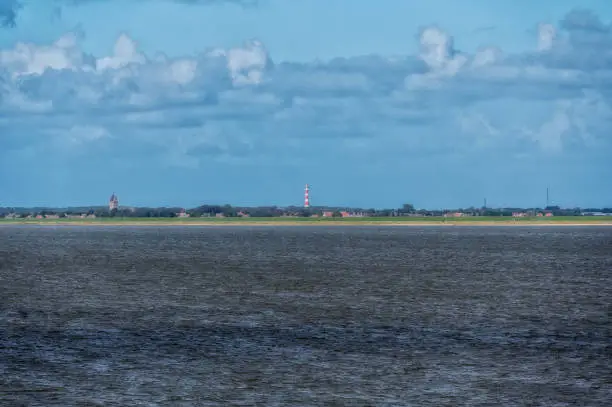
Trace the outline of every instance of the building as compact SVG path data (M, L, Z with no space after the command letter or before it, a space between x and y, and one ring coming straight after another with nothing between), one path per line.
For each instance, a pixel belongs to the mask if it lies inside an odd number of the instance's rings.
M340 213L341 217L345 218L348 217L365 217L365 214L361 212L355 212L341 211Z
M186 210L185 209L181 209L177 214L176 212L176 217L182 218L186 218L191 216L186 212Z
M118 209L119 205L118 197L117 197L115 193L113 193L110 198L109 201L109 209L110 211Z
M462 212L449 212L444 214L445 217L463 217L468 216L468 215Z

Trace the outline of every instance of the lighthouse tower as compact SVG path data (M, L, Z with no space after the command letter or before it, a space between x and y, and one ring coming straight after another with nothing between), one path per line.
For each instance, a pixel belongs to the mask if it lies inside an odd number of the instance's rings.
M310 206L309 190L309 186L310 185L306 184L304 192L304 208L309 208Z

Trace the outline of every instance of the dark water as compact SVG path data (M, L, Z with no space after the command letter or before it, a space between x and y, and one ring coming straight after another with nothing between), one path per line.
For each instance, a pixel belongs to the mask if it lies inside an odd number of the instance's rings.
M612 328L612 228L393 228L257 227L202 228L0 227L0 406L282 406L458 406L604 406L612 400L611 336Z

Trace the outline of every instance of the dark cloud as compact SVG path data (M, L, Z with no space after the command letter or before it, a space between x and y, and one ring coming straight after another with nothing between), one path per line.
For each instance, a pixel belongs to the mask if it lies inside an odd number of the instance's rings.
M577 10L569 11L560 23L561 35L546 57L545 63L552 66L563 67L569 69L576 69L584 71L599 71L612 68L612 34L611 25L603 22L596 14L589 10Z
M21 2L18 0L0 0L0 27L14 27L16 24L17 13L22 6Z
M566 15L561 21L561 28L570 31L582 31L604 33L610 33L610 25L603 23L600 19L593 11L584 9L575 9L566 14Z
M0 27L11 28L16 26L17 19L19 11L26 5L20 0L0 0ZM193 5L201 5L230 4L234 4L245 7L251 7L259 4L261 0L167 0L165 1ZM56 17L61 17L61 7L68 7L81 5L96 2L116 2L137 1L144 2L150 0L44 0L54 2L57 6L54 12Z
M254 6L260 3L261 0L165 0L171 2L192 5L211 5L227 3L234 4L242 6ZM69 6L73 6L83 4L95 2L130 1L138 1L145 2L151 0L53 0L58 3L62 3Z

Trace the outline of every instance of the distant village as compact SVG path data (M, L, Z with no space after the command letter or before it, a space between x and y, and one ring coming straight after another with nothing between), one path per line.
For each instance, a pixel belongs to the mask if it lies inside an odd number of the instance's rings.
M543 208L489 208L485 206L478 208L470 208L439 210L417 209L412 204L404 204L401 208L391 209L373 209L341 207L311 206L308 184L305 189L303 206L280 207L276 206L242 207L227 205L204 205L190 209L175 207L168 207L156 208L120 206L119 197L113 192L106 205L95 207L50 208L0 208L0 218L17 219L88 219L102 217L167 218L192 218L213 217L217 218L234 217L320 217L326 218L377 217L448 217L452 218L482 216L505 216L518 218L527 217L580 216L612 216L612 208L561 208L557 206L547 206Z

